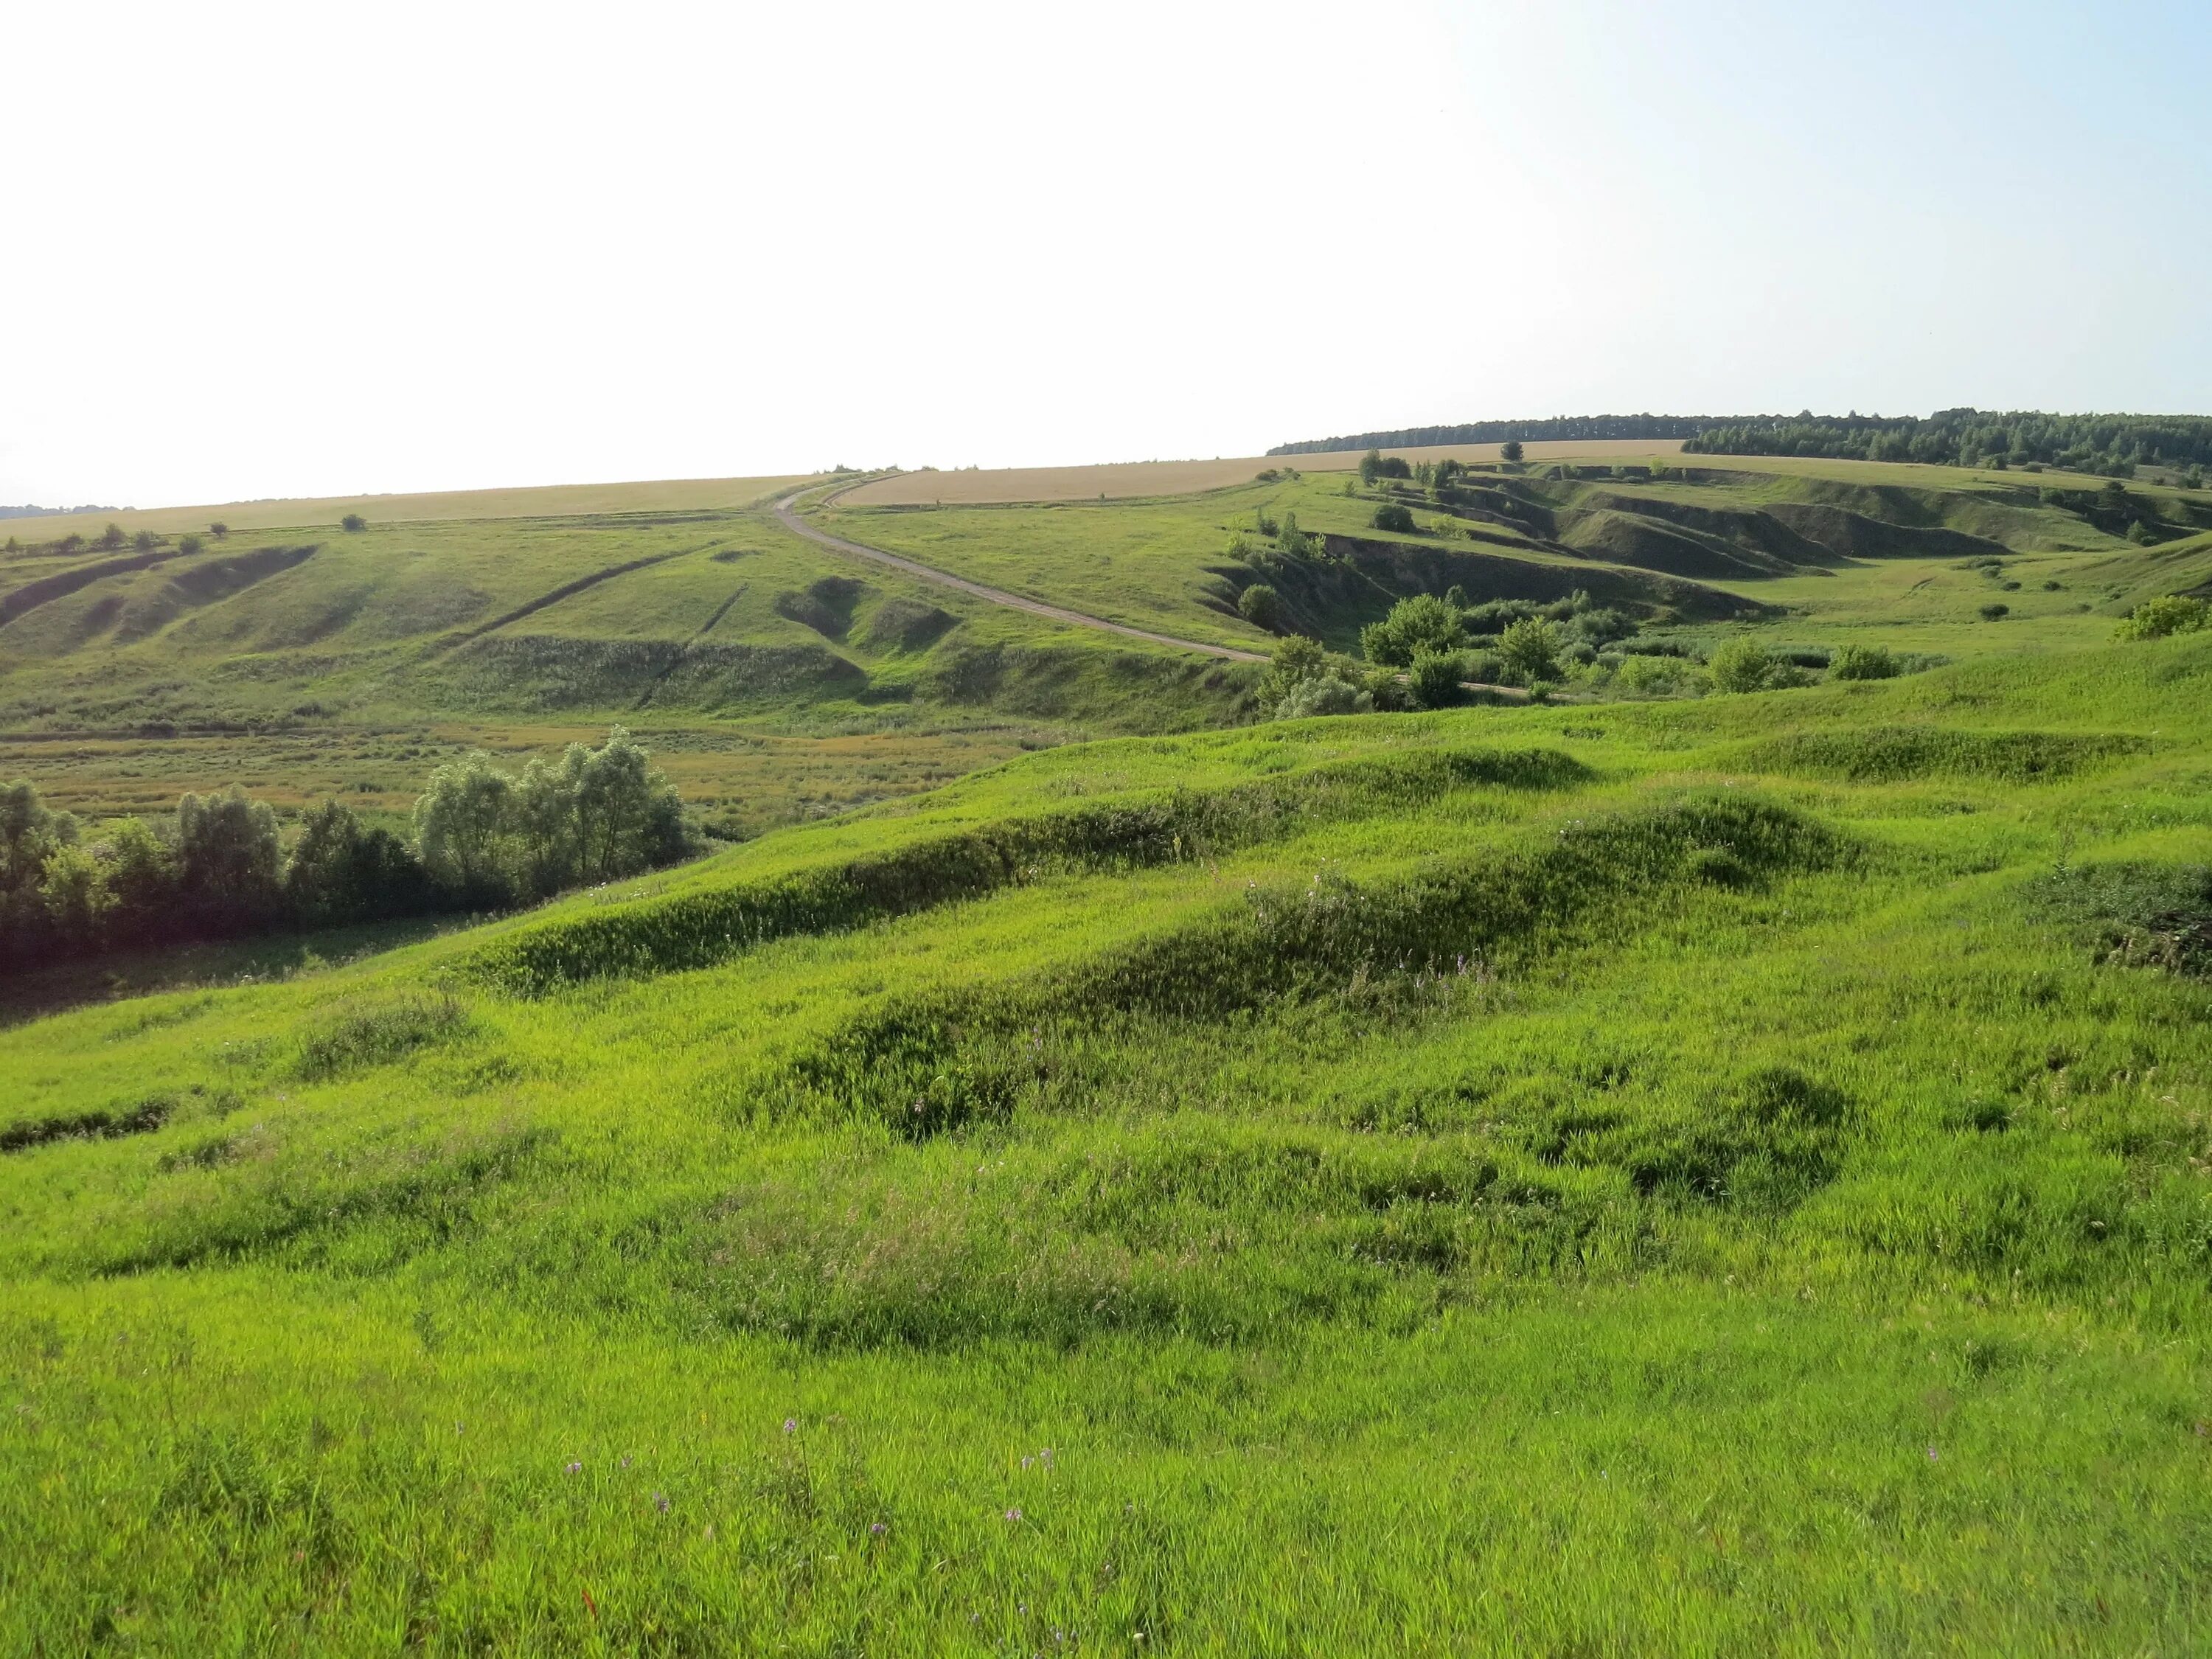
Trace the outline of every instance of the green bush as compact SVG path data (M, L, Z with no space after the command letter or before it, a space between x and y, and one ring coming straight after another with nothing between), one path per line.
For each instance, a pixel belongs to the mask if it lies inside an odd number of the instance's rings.
M1635 654L1625 657L1615 674L1613 684L1620 689L1639 696L1665 696L1681 690L1688 683L1693 672L1687 661L1674 656Z
M1284 620L1285 610L1278 591L1268 584L1253 583L1238 595L1237 607L1241 615L1255 626L1271 632L1279 631Z
M1728 641L1715 650L1706 665L1716 690L1735 693L1756 691L1767 686L1778 671L1778 661L1762 643L1747 635Z
M1558 658L1562 644L1561 635L1553 623L1528 617L1509 626L1499 638L1498 653L1511 674L1523 683L1533 685L1537 680L1556 680L1559 672Z
M199 535L188 532L180 538L178 544L179 551L185 556L196 556L204 551L205 544Z
M2203 630L2212 624L2212 603L2186 596L2169 595L2142 603L2119 624L2116 636L2123 640L2147 640Z
M1418 528L1411 510L1401 503L1387 502L1376 507L1371 517L1370 523L1374 528L1389 532L1413 533Z
M1832 678L1841 680L1880 680L1895 677L1901 672L1899 664L1886 647L1850 644L1841 648L1832 659L1827 672Z
M1360 635L1363 653L1370 662L1401 667L1409 665L1418 652L1454 652L1467 643L1461 611L1432 594L1419 594L1397 602L1383 621L1365 626Z
M1294 719L1321 715L1334 715L1364 712L1374 706L1369 695L1333 673L1301 681L1276 707L1276 719Z
M1984 620L1989 622L1999 621L2009 614L2010 607L2002 602L1993 602L1979 606L1979 614Z
M1415 701L1424 708L1434 708L1448 707L1460 700L1462 683L1466 675L1466 661L1460 653L1423 650L1413 657L1408 673L1409 686Z
M367 521L363 516L356 513L349 513L343 516L340 522L342 530L349 532L363 532L367 527Z

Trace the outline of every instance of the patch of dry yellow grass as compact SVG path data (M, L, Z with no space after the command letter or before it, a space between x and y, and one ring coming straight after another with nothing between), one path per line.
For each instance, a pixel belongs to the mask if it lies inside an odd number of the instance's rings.
M0 521L0 540L11 534L28 542L49 542L73 532L94 538L112 521L132 534L143 528L164 534L204 532L216 520L240 532L283 528L335 528L346 514L358 513L373 524L724 509L745 507L807 478L796 476L649 481L343 497L284 499L49 516Z

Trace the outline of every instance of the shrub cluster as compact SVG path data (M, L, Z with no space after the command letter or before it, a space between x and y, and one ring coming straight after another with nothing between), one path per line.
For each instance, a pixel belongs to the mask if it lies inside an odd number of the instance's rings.
M17 970L55 958L300 927L342 926L455 908L501 907L585 882L629 875L684 856L692 848L672 787L648 766L646 753L617 727L598 750L574 744L556 764L532 761L518 780L501 773L482 754L438 770L415 811L420 848L387 830L365 824L345 805L329 801L306 814L287 854L274 808L240 792L184 796L173 821L155 824L128 817L88 832L72 815L50 808L27 781L0 788L0 969Z
M2116 635L2122 640L2145 640L2203 630L2212 626L2212 603L2189 596L2173 595L2154 599L2136 606L2119 625Z

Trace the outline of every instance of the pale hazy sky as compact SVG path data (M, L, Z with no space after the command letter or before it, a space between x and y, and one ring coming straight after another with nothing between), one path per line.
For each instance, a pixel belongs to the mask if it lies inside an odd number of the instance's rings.
M21 1L0 25L0 500L152 505L243 497L807 470L836 463L994 465L1233 453L1360 428L1558 413L2000 407L2212 411L2212 10L2195 3L1632 3L1627 0L1364 0L1364 3L848 4L105 3Z

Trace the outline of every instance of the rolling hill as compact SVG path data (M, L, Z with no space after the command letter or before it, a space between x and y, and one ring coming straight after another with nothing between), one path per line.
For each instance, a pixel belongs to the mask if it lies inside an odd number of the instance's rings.
M1082 1649L1428 1648L2134 1651L2190 1647L2203 1618L2206 1511L2207 826L2212 635L1980 659L1902 679L1703 700L1335 719L1062 746L829 823L777 830L702 863L289 981L148 998L0 1031L3 1425L0 1608L33 1650L417 1646L451 1651Z

